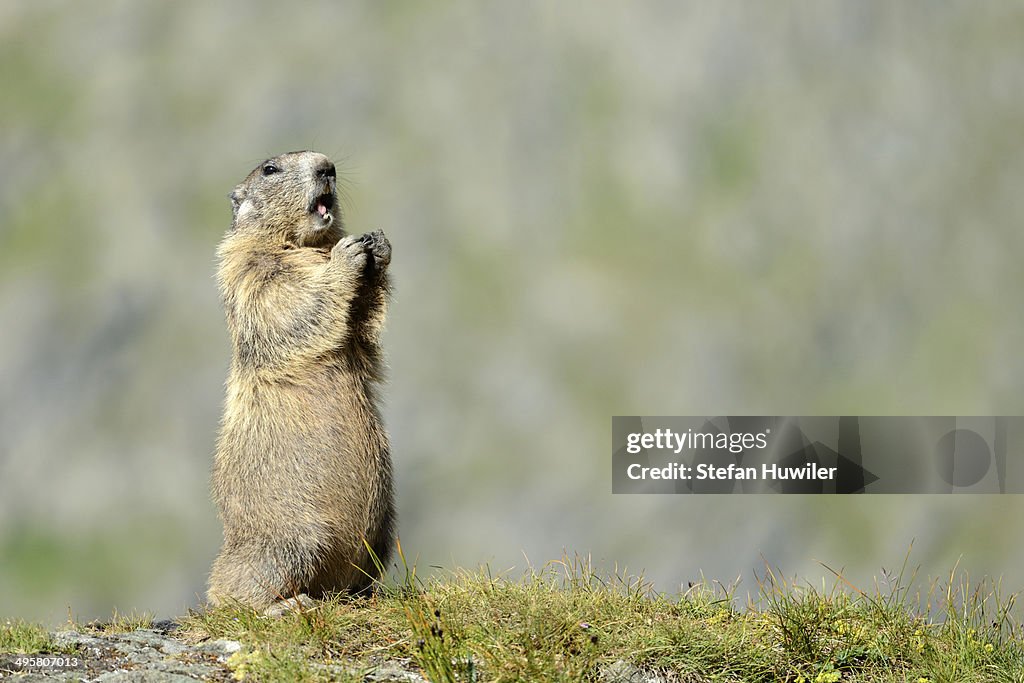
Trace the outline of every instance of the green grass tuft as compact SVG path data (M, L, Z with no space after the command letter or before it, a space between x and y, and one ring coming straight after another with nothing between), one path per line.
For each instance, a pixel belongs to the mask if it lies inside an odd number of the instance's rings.
M0 654L26 654L42 652L48 650L52 645L52 641L46 629L41 626L27 623L19 620L5 620L0 623Z
M1024 681L1024 636L1009 616L1016 596L1003 596L998 585L973 583L954 569L949 578L920 588L912 571L885 572L870 590L862 590L836 571L833 585L802 586L767 568L755 594L741 606L733 588L700 582L679 596L656 593L644 579L624 572L600 573L584 558L567 558L515 576L483 568L422 580L400 554L404 575L399 583L381 584L372 596L331 598L305 610L272 619L236 603L184 617L180 634L187 640L226 638L242 641L244 648L227 661L235 679L266 681L362 680L365 673L386 662L418 670L431 681L599 681L640 671L665 674L665 680L824 683L843 681L955 683ZM49 641L43 629L20 623L0 625L0 649L6 652L46 650ZM125 629L146 618L121 618Z
M624 573L601 574L583 557L554 562L516 577L492 573L487 566L476 571L459 570L422 582L405 562L404 581L381 587L373 597L331 599L308 611L272 620L238 606L218 609L186 618L186 628L198 637L235 638L247 644L242 671L260 680L327 679L323 665L342 664L350 671L366 670L384 661L410 662L432 681L595 681L617 667L633 667L650 672L671 672L684 681L786 681L794 683L845 681L904 681L919 682L1024 681L1022 634L1008 616L1014 600L985 583L974 587L954 572L947 584L932 583L923 595L913 591L916 577L904 571L885 575L871 591L860 590L837 572L834 585L817 588L788 581L769 569L760 580L758 595L740 608L731 588L703 583L693 585L685 594L672 596L655 592L642 578Z

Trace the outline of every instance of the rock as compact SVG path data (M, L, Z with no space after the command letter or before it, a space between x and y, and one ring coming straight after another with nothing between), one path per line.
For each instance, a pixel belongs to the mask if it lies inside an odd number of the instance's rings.
M395 662L386 662L370 670L365 676L364 680L376 683L427 683L426 679L418 674L407 669Z
M158 671L144 670L131 670L127 671L117 671L105 673L95 679L95 683L192 683L198 678L190 676Z
M91 636L87 636L75 631L63 631L51 634L56 645L59 649L68 650L78 647L86 648L93 647L99 647L105 643L102 639Z
M660 676L646 672L642 670L634 665L623 660L618 660L603 670L600 676L601 683L665 683L665 679Z
M227 657L241 649L241 643L238 641L222 639L209 642L199 646L199 650L205 652L223 657Z
M225 681L231 679L233 672L226 662L230 656L242 650L240 641L224 639L190 645L174 638L173 633L178 627L173 621L155 622L151 628L124 633L107 632L98 634L85 634L71 630L51 633L55 653L60 653L61 662L70 658L76 663L60 669L19 670L9 679L18 683L73 682L88 681L98 683L182 683L201 680ZM332 678L347 678L354 673L374 682L427 683L406 661L385 661L371 668L311 663L312 667L329 673ZM0 677L9 680L4 672Z
M164 634L168 634L177 630L179 626L177 622L169 619L165 619L152 622L151 628Z

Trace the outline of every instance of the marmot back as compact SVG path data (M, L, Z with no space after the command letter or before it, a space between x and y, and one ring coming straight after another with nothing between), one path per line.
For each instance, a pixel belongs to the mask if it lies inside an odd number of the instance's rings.
M224 413L213 466L212 489L224 528L224 543L209 576L208 600L215 604L229 597L263 610L283 600L299 601L334 591L361 591L379 574L366 549L366 543L386 566L392 548L394 516L389 442L377 408L375 385L383 379L380 342L389 293L390 244L381 231L355 237L345 235L337 200L335 167L325 155L307 151L281 155L261 163L231 194L234 223L218 248L218 279L233 349Z

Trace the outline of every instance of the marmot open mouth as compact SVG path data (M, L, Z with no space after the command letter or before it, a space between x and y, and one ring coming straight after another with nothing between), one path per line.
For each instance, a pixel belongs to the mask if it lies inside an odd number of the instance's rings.
M326 192L316 197L311 203L309 210L310 212L318 215L322 221L331 222L333 219L331 212L334 202L334 195L330 192Z

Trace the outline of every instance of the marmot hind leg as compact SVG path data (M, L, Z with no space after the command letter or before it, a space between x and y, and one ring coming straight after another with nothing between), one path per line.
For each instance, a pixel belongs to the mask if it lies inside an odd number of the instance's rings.
M236 547L224 549L214 562L210 575L207 599L213 605L219 604L226 598L237 600L258 610L262 610L277 602L302 595L306 592L309 572L301 570L302 565L309 566L310 562L303 562L293 553L273 552L265 547L254 548Z

